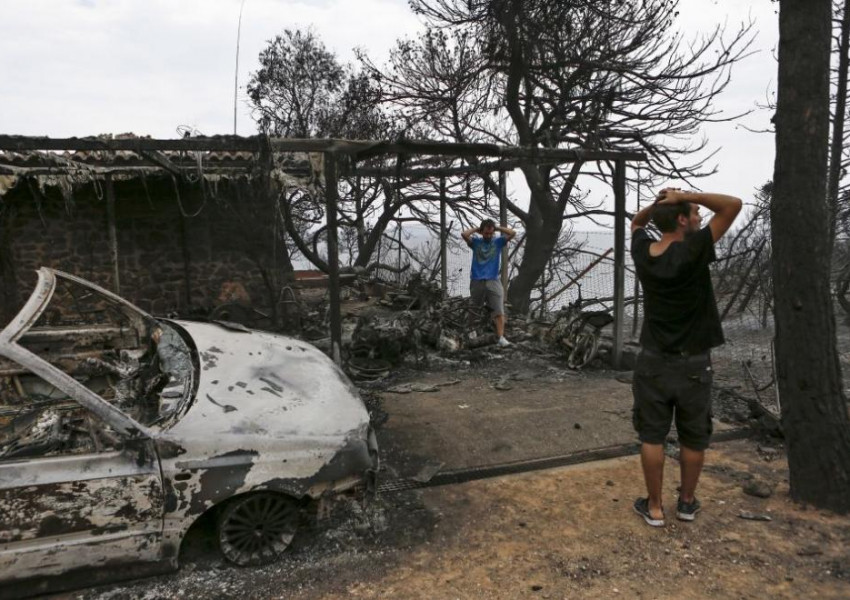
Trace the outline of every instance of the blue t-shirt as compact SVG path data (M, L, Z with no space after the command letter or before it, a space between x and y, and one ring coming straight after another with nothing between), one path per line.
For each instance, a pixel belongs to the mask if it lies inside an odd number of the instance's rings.
M494 280L499 278L500 272L500 261L501 249L507 244L507 238L504 236L494 237L487 241L483 237L475 236L470 239L469 244L473 252L470 280Z

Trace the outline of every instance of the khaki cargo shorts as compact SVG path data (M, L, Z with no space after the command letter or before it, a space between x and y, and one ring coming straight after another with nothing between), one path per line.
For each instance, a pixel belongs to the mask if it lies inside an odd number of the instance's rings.
M470 293L472 301L475 305L486 304L494 315L504 315L504 295L501 283L497 278L493 280L471 280L470 285Z

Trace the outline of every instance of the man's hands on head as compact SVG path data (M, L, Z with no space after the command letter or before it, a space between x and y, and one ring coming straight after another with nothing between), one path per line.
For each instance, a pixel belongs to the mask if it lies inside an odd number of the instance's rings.
M480 226L476 227L471 227L468 229L461 232L461 236L464 240L469 245L474 234L482 235L482 231ZM516 231L510 227L497 225L494 227L494 231L500 232L509 241L515 237Z
M663 188L657 195L655 201L656 204L677 204L688 200L687 196L691 193L682 191L680 188Z
M479 233L479 227L471 227L461 232L461 236L467 245L471 245L471 239L474 233Z
M687 191L683 191L678 188L664 188L657 194L655 204L677 204L683 202L689 202L697 204L706 208L714 213L708 225L712 233L712 237L715 242L727 232L742 208L742 201L736 197L722 194Z
M504 226L496 226L496 230L500 232L506 239L508 241L512 240L516 236L516 231L510 227Z

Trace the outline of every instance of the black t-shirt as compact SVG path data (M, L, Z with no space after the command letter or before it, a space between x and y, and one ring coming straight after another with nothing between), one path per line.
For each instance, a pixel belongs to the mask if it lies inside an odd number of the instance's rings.
M644 291L644 318L640 341L643 347L665 352L701 353L724 343L723 333L714 295L709 268L709 264L716 259L710 227L705 227L697 232L687 235L683 241L670 244L664 253L657 257L650 256L649 247L654 241L642 227L633 232L631 246L631 252L638 276Z

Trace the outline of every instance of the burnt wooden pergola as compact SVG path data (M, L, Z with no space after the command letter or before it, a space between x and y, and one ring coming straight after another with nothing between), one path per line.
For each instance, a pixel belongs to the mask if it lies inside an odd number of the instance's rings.
M330 307L330 332L332 356L337 364L341 364L341 328L337 209L339 199L338 176L353 173L368 176L403 176L410 179L440 178L441 260L441 283L446 290L446 176L499 172L500 225L506 226L505 173L524 165L606 161L614 163L613 187L615 200L614 297L614 365L619 366L622 359L624 314L626 163L646 161L646 156L640 152L596 151L410 140L378 141L222 136L175 139L127 138L58 138L0 135L0 175L37 176L66 174L84 170L91 176L105 179L112 258L117 283L117 245L114 220L113 175L143 175L160 171L182 176L196 168L194 161L182 153L211 152L225 158L204 166L206 174L235 175L255 164L251 157L271 153L321 153L324 159L324 167ZM459 166L409 166L402 169L395 168L357 167L358 162L391 155L430 157L437 160L466 159L477 163ZM53 151L40 157L51 160L27 160L28 155L39 151ZM505 284L507 275L505 248L502 263L502 277Z

